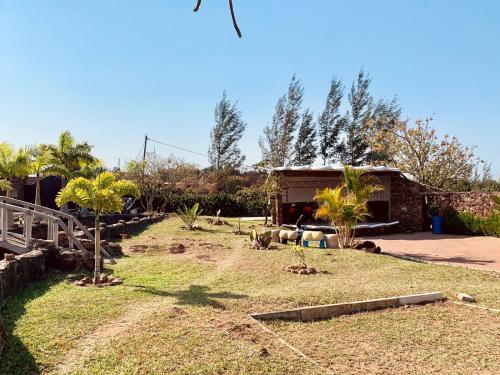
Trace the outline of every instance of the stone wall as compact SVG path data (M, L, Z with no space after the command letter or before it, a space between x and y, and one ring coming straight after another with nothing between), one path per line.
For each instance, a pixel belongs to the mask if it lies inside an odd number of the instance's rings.
M43 246L22 255L15 256L11 254L6 254L5 259L0 261L0 308L4 304L6 300L27 286L33 283L44 279L47 275L49 269L52 268L64 271L93 270L94 264L94 259L91 253L80 251L71 251L56 247L47 240ZM5 345L5 333L0 313L0 355Z
M493 212L495 205L491 195L500 195L500 193L493 193L481 192L448 193L437 195L436 199L439 211L439 214L444 215L451 213L460 213L464 212L483 217L488 216Z

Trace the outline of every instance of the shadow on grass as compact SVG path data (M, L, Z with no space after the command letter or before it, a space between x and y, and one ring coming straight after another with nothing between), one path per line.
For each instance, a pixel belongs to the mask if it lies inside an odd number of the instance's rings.
M172 297L177 299L177 304L182 305L209 306L218 309L226 309L225 305L217 301L216 299L239 299L248 298L248 296L244 294L237 294L230 292L209 292L210 288L208 286L196 285L190 285L188 289L184 290L179 290L171 292L149 287L138 285L129 285L151 295L166 297Z
M49 290L54 285L64 280L66 276L60 275L55 275L46 280L39 282L32 286L28 287L7 301L6 305L1 310L1 315L3 319L5 331L6 341L5 349L0 356L0 374L18 375L31 374L29 375L41 374L41 370L37 364L35 358L22 340L14 332L18 321L26 312L26 305L32 300L41 296Z

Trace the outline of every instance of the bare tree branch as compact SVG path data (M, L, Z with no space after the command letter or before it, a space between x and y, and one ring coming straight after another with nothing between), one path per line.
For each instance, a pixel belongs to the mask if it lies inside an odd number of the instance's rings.
M194 12L197 12L199 9L201 5L202 1L203 0L197 0L197 2L194 8Z
M233 25L239 38L243 37L242 36L241 32L237 23L234 11L233 2L232 0L229 0L229 5L231 13L232 21L233 21Z
M231 0L229 0L229 4L231 15L232 20L234 28L239 38L243 37L242 36L242 34L239 28L236 18L234 10L233 1ZM201 6L202 0L197 0L197 1L193 10L194 12L198 12Z

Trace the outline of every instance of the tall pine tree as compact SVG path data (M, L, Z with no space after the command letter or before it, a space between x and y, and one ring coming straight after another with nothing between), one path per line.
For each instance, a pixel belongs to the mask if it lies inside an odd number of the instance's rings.
M366 138L367 127L372 115L372 98L369 92L369 88L371 80L361 69L355 82L353 82L348 98L350 106L350 109L346 115L344 121L344 126L345 138L340 148L341 162L347 165L358 166L367 162L369 147Z
M293 155L293 147L294 135L299 125L304 89L300 80L294 75L290 83L287 94L283 96L279 99L275 109L275 114L273 115L272 124L265 127L263 136L258 141L262 151L262 158L266 165L272 167L286 166L290 162Z
M224 92L221 100L216 107L214 116L215 120L215 124L210 134L211 143L209 147L209 162L214 169L219 170L226 168L239 168L245 159L245 155L242 155L237 143L242 137L247 124L242 119L241 112L237 107L237 103L232 104L227 98L226 92Z
M329 94L328 94L324 110L318 118L319 153L324 165L329 161L335 162L339 160L339 155L340 134L343 124L342 117L339 111L343 95L343 89L341 81L334 78L331 82Z
M317 157L316 146L316 136L317 138L316 128L313 119L313 114L308 108L303 112L301 124L300 124L295 144L293 164L300 166L313 164Z

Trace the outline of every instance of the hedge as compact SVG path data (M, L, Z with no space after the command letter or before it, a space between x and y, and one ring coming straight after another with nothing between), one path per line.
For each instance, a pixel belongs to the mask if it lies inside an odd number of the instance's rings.
M480 235L500 237L500 213L494 213L487 217L481 217L468 213L463 213L449 214L444 216L443 225L443 229L445 233L456 234L476 235Z
M203 210L202 215L206 215L215 216L218 210L221 209L221 216L226 217L234 217L263 216L266 205L266 199L264 194L259 192L251 192L241 191L235 194L218 193L210 194L185 193L179 194L173 194L166 198L164 204L166 212L174 212L185 205L191 207L194 203L198 202Z

